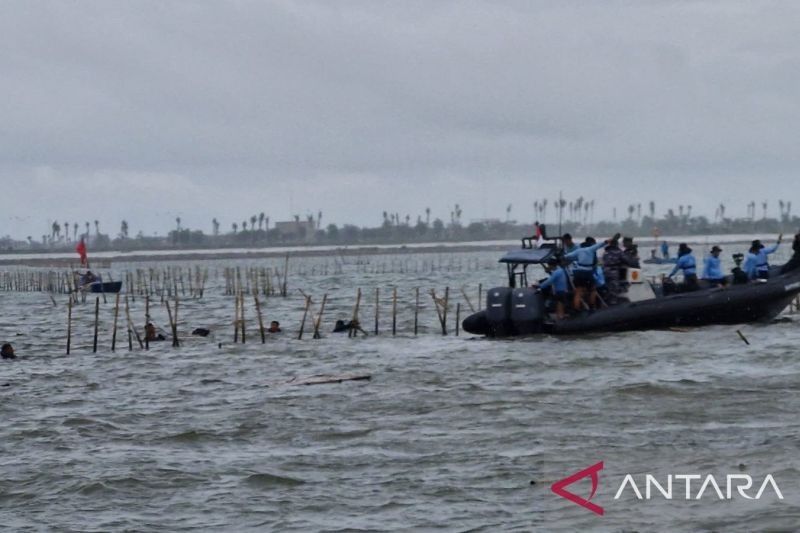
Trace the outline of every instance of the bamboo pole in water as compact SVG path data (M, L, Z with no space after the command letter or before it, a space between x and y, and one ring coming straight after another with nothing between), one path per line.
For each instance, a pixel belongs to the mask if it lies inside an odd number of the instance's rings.
M100 298L96 296L95 315L94 324L93 347L93 353L97 352L98 333L99 319L99 312Z
M149 351L149 338L147 326L150 322L150 312L149 295L145 294L145 349Z
M447 325L446 327L447 319L447 315L449 303L449 287L446 287L445 290L444 302L442 314L442 326L443 330L442 334L447 336Z
M455 326L455 336L459 336L460 320L460 314L461 306L460 302L458 302L456 307Z
M306 320L311 303L311 297L306 295L306 303L302 320L298 336L298 340L302 340L303 333Z
M314 324L314 332L313 339L320 339L321 337L319 330L326 303L327 299L327 293L324 293L319 313L316 320Z
M379 287L376 287L375 292L375 313L374 334L377 336L379 333Z
M233 294L235 294L235 302L234 306L235 314L233 325L234 325L234 344L239 343L239 309L240 311L239 302L239 293L237 292Z
M71 298L68 302L68 310L67 331L66 354L69 355L71 346L71 325L72 309L73 303Z
M414 321L414 335L416 336L418 333L418 323L419 301L419 290L418 286L415 290L415 298Z
M281 296L286 298L288 289L288 274L289 258L289 254L287 254L285 260L283 277L281 291Z
M361 298L362 295L361 288L357 288L357 294L356 301L354 306L351 321L351 326L348 330L348 337L356 337L359 329L358 316Z
M246 341L246 330L244 296L245 293L240 291L240 310L241 332L241 342L244 344Z
M255 307L257 314L257 316L262 344L265 344L266 337L260 305L259 300L257 295L254 296Z
M144 346L140 336L131 317L129 305L127 296L126 295L125 308L126 316L128 324L129 330L131 330L135 336L140 347L143 348Z
M115 302L115 307L113 323L112 334L111 351L113 352L115 351L117 332L118 318L119 312L120 294L121 293L117 292Z
M396 335L397 315L397 288L395 287L393 288L392 311L392 335L394 336Z

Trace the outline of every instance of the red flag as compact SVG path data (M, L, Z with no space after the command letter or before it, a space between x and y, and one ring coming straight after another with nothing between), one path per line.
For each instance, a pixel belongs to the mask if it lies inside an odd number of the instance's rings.
M76 247L76 252L80 255L81 265L86 266L88 265L88 258L86 246L83 237L80 241Z

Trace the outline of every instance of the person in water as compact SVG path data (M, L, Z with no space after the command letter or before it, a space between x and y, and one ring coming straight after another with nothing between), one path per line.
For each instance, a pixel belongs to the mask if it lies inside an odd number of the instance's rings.
M704 269L702 279L706 280L711 284L717 286L726 286L726 279L723 273L721 265L720 254L722 251L721 247L715 245L711 248L710 255L704 259Z
M4 359L15 359L16 357L13 347L10 343L4 343L0 349L0 356Z
M660 247L663 259L669 259L669 246L667 242L663 240L660 246Z
M794 239L792 244L793 254L789 261L782 266L780 273L783 274L789 272L798 268L800 268L800 230L795 234Z
M549 275L548 279L541 283L538 288L541 291L550 289L554 300L556 304L556 317L559 321L565 317L565 308L568 298L568 275L566 270L555 256L548 260L545 268Z
M696 272L696 261L691 250L686 243L680 243L678 251L678 258L674 268L667 277L671 279L680 269L683 273L683 283L680 289L685 292L698 290L698 280Z
M150 342L162 341L166 340L164 336L158 332L156 328L153 323L148 321L145 326L145 336L147 341Z
M775 252L778 248L782 240L782 234L780 234L775 245L767 248L757 239L751 242L751 246L745 260L744 269L751 281L756 279L765 280L769 279L769 264L767 256Z
M573 283L575 288L573 300L573 306L576 311L582 308L583 297L588 291L589 295L589 306L592 310L596 307L597 293L594 278L594 271L597 264L597 250L609 244L611 241L620 238L618 233L613 238L597 243L593 237L587 237L578 249L564 255L564 259L576 261L573 265Z
M270 326L268 330L269 333L278 333L282 332L280 325L278 321L270 321Z

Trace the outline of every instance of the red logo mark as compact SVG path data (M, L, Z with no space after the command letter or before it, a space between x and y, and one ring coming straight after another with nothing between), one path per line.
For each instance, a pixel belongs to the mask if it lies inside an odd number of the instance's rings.
M551 487L552 492L581 506L597 514L602 516L604 512L603 508L591 502L590 501L595 494L599 483L599 476L598 472L603 469L603 461L596 464L554 483ZM592 489L591 494L585 499L570 492L564 488L586 477L591 475Z

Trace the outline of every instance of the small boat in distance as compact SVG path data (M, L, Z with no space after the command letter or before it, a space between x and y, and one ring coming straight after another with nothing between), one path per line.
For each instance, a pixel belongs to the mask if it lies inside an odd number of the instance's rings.
M111 294L120 292L122 285L122 281L110 281L106 282L100 281L95 281L81 287L83 291L94 293L111 293Z
M75 286L81 291L85 293L108 293L112 294L120 292L122 285L122 281L103 281L102 276L93 274L91 271L87 270L87 272L83 274L76 272L74 274L76 281Z

